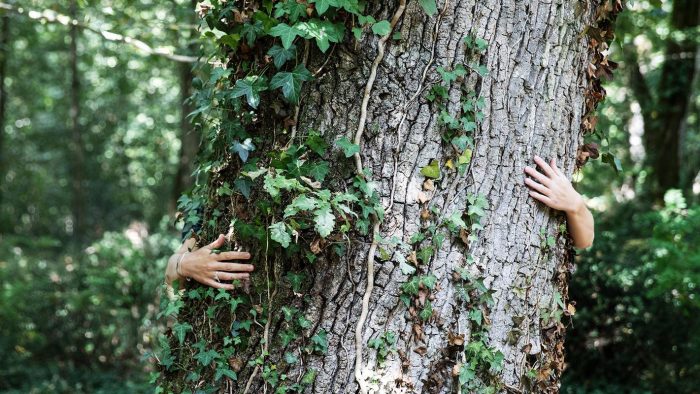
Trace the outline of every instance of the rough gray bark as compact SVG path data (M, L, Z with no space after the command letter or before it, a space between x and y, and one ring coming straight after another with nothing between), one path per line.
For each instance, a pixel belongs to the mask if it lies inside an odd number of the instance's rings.
M543 347L541 309L552 310L555 290L562 285L555 280L564 256L562 241L548 257L541 249L541 229L554 236L561 218L527 196L522 170L535 154L556 158L567 175L573 173L578 145L583 141L580 125L584 103L585 69L588 58L586 41L582 33L593 14L583 2L559 1L462 1L447 4L435 37L433 33L436 17L428 18L416 2L410 2L398 27L403 40L389 46L372 92L362 152L363 161L381 185L384 207L394 204L380 230L383 237L397 236L405 241L420 228L420 205L416 199L425 178L418 171L432 159L444 157L436 113L422 91L415 101L407 102L415 93L439 81L435 66L449 67L467 62L463 40L469 33L490 42L484 61L491 74L482 81L469 80L486 100L486 120L476 135L476 147L468 177L449 177L439 185L430 202L448 212L465 209L467 192L484 194L490 205L478 242L469 250L494 293L496 304L491 313L490 343L506 355L502 380L507 385L525 391L520 381L528 367L553 368L549 365L528 365L526 348L533 359L550 359L544 354L561 350ZM398 347L408 358L408 367L403 371L400 357L390 357L384 368L377 367L375 352L366 348L362 355L366 378L376 392L452 392L451 370L441 364L448 331L468 334L467 312L457 307L451 275L455 267L463 263L467 250L447 240L428 268L438 277L439 285L433 305L442 323L429 323L424 326L426 355L413 352L419 345L412 336L412 324L406 317L406 309L399 300L399 287L406 279L395 261L375 261L376 278L363 335L365 342L389 329L400 334ZM356 245L347 264L318 261L311 292L312 304L306 316L328 331L330 350L326 356L311 360L311 366L320 371L313 387L313 393L357 392L358 388L353 375L355 327L365 286L367 245ZM362 43L353 47L338 46L332 59L305 96L298 129L317 129L333 140L339 135L351 136L356 129L362 93L376 50L376 38L366 34ZM309 67L313 72L326 58L312 54ZM455 87L450 93L453 112L461 94ZM420 81L434 49L434 59L424 83ZM388 6L378 14L388 19L394 11ZM407 119L396 129L402 116ZM389 201L394 182L393 202ZM435 384L436 375L444 384Z

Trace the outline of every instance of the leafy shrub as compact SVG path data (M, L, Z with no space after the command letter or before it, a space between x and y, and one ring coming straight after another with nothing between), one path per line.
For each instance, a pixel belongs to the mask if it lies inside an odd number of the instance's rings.
M142 224L135 223L122 232L108 232L86 249L60 255L50 250L30 247L31 239L4 238L0 244L0 279L2 295L0 299L0 354L0 390L19 390L23 392L137 392L146 390L146 371L139 361L153 346L157 308L156 291L163 278L163 271L167 257L177 245L177 237L162 230L149 235Z
M564 393L633 393L665 392L686 393L696 392L700 378L700 309L696 289L700 277L700 205L688 207L680 192L671 190L666 194L664 207L643 214L643 208L632 202L618 206L615 210L600 215L597 219L597 238L593 249L580 257L571 285L571 298L577 301L577 311L567 342L567 359L572 368L565 374Z

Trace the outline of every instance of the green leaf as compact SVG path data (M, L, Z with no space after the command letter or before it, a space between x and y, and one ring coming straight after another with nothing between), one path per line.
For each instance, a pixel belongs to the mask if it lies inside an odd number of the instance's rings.
M359 41L361 40L362 36L363 29L359 27L353 27L352 30L352 32L356 40Z
M359 145L353 144L347 137L343 137L336 141L336 145L342 149L346 157L348 158L352 156L356 153L360 153L360 149Z
M287 228L284 222L277 222L269 226L271 239L279 243L283 248L287 248L291 241L291 235L287 232Z
M620 159L616 157L612 154L608 152L604 153L603 153L601 158L603 163L609 164L615 171L617 173L622 172L623 170Z
M306 16L306 4L303 4L296 1L288 1L290 0L278 2L275 6L276 10L274 15L276 19L277 18L283 17L285 14L288 15L290 21L295 21L299 20L302 16Z
M326 354L328 350L328 346L327 335L326 331L324 329L320 329L315 335L311 337L311 341L313 345L313 349L314 351L322 354Z
M428 320L433 314L433 310L432 305L430 301L426 301L424 307L421 311L419 315L422 320Z
M281 39L283 47L286 49L290 48L295 38L303 34L303 32L296 28L288 25L284 23L281 23L271 29L269 34L274 37L278 37Z
M315 9L318 15L322 15L327 11L330 6L337 6L337 0L315 0L311 2L315 4Z
M467 364L462 364L459 373L459 383L463 386L468 383L476 377L476 371Z
M290 72L279 72L273 76L269 87L273 89L282 88L284 97L289 101L293 103L297 103L299 99L299 94L301 90L301 85L303 81L308 81L314 78L313 77L303 64L299 64L295 69Z
M328 146L325 140L318 132L312 131L307 137L305 143L309 148L320 156L324 155Z
M428 15L430 16L434 15L437 11L436 1L434 0L419 0L419 2L421 6Z
M284 48L276 44L268 50L267 54L273 58L273 62L276 68L279 69L289 60L293 59L296 54L296 47Z
M376 23L372 25L372 30L376 35L383 36L388 35L391 30L391 26L389 22L385 20Z
M440 177L440 171L439 164L437 160L431 160L429 164L421 169L420 172L423 175L428 178L436 179Z
M176 336L180 345L182 345L184 341L187 332L192 330L194 328L188 323L182 323L178 322L173 325L172 329Z
M296 364L298 361L299 360L295 353L287 352L284 355L284 359L287 364Z
M418 278L413 276L410 280L401 285L401 288L402 292L408 295L417 295L419 290L419 287L420 283Z
M315 198L311 198L304 194L301 194L294 199L290 204L285 207L284 214L285 218L292 216L296 214L300 211L309 210L314 210L317 206L317 201Z
M325 53L330 46L330 42L339 43L343 38L345 31L345 26L341 23L334 24L326 20L312 19L307 22L300 22L295 24L295 28L299 31L303 32L307 38L314 38L320 50Z
M205 352L204 353L203 348L195 357L200 364L204 366L208 366L215 358L219 356L219 354L215 351L211 349Z
M267 90L267 83L264 76L250 76L237 80L234 87L231 92L232 97L235 98L245 96L249 105L254 108L258 107L260 100L260 92L266 90Z
M232 152L237 153L243 163L247 162L249 155L249 153L255 150L255 147L253 143L251 138L246 138L242 143L236 139L233 144L231 148Z
M328 236L333 230L335 223L335 216L332 214L330 204L325 204L315 211L314 221L315 225L314 227L320 236L324 238Z
M420 283L424 286L429 289L434 289L437 282L437 278L435 275L429 274L431 275L427 275L420 277Z
M328 162L324 161L318 163L312 163L308 165L308 174L318 182L322 182L325 178L328 173L329 173L330 169Z
M400 262L400 266L401 272L405 275L411 275L416 272L416 268L404 261L402 261Z

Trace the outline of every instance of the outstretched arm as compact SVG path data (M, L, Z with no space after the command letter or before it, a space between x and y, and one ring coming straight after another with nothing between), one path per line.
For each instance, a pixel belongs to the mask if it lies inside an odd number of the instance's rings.
M540 156L535 156L534 160L544 173L541 173L534 168L529 166L525 167L525 172L532 178L526 178L525 183L530 189L530 196L552 208L566 213L567 217L568 228L573 240L574 246L578 248L587 248L592 245L594 237L594 221L591 213L586 206L582 197L573 187L571 183L557 167L554 158L548 165Z
M183 243L177 252L169 258L165 274L166 283L171 286L173 281L191 278L201 283L212 287L226 289L234 289L234 284L221 282L223 281L248 280L254 268L251 264L236 263L228 262L230 260L250 260L250 254L246 252L229 251L217 253L213 250L223 246L225 238L222 234L215 241L196 250L192 250L195 244L195 238L190 238Z

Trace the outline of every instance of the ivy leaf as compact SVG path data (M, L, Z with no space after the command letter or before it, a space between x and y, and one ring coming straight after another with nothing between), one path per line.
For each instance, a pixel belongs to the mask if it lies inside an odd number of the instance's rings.
M400 267L401 271L404 275L411 275L416 272L416 268L409 264L405 261L401 261L400 263Z
M414 277L400 286L403 293L410 295L417 295L419 291L419 279L415 277Z
M195 357L201 365L206 366L208 366L215 358L219 356L219 354L215 351L211 349L205 352L204 353L203 348Z
M473 369L467 364L462 364L460 369L459 372L459 383L463 386L472 380L476 377L476 371Z
M430 301L426 301L424 307L421 311L419 315L422 320L427 321L433 314L433 310L432 305Z
M178 322L173 325L172 329L176 336L180 345L182 345L184 341L187 332L192 330L194 328L188 323L182 323Z
M330 170L328 162L324 161L318 163L314 163L310 164L308 170L308 174L316 180L316 181L321 182L323 181Z
M315 4L315 8L319 16L324 14L329 8L331 6L337 6L336 1L334 0L315 0L311 2Z
M249 105L256 109L260 102L260 92L266 90L267 90L267 83L264 76L249 76L242 79L237 80L235 85L231 92L232 98L235 98L245 96Z
M324 329L320 329L315 335L310 338L313 345L313 349L314 351L322 354L326 354L328 350L328 345L327 334Z
M304 33L297 28L283 23L281 23L271 29L269 34L274 37L278 37L281 39L283 47L286 49L290 48L295 38L303 34Z
M276 44L268 50L267 54L273 58L273 61L276 68L279 69L289 60L293 59L296 54L296 48L293 46L289 48L284 48Z
M216 368L215 379L217 381L222 378L221 377L225 376L229 378L235 382L238 378L236 372L233 371L228 368L224 367Z
M437 11L436 1L434 0L419 0L419 2L421 6L428 15L430 16L434 15Z
M302 81L308 81L314 78L313 77L303 64L299 64L295 69L290 72L279 72L273 76L269 87L273 89L282 88L284 97L289 101L293 103L297 103L299 99L299 95L301 88Z
M440 177L440 170L439 165L437 160L431 160L429 164L421 169L420 172L423 175L428 178L436 179Z
M287 364L295 364L298 362L298 358L295 354L290 352L286 352L284 355L284 359Z
M614 169L616 173L622 172L623 170L620 159L616 157L612 154L608 152L604 153L603 153L601 158L602 162L607 164L609 165Z
M437 277L431 274L425 276L421 276L420 281L421 284L428 288L432 290L435 286L437 282Z
M316 210L314 218L315 225L314 227L320 236L324 238L328 236L333 231L335 223L335 216L332 214L330 204L323 204L320 208Z
M330 42L339 43L343 39L345 31L345 26L341 23L334 24L326 20L312 19L306 22L298 22L294 27L299 31L303 32L307 38L314 38L320 50L325 53L330 46Z
M372 25L372 30L376 35L383 36L388 35L391 30L391 26L389 22L385 20L376 23Z
M233 144L231 148L233 152L238 154L241 160L246 163L249 156L249 152L255 151L255 147L252 143L252 138L247 138L241 144L237 139Z
M274 14L275 18L279 18L287 14L291 21L295 21L299 20L301 16L306 16L306 4L299 3L295 1L285 1L283 2L278 2L275 6L276 9Z
M317 200L314 198L309 198L306 194L302 194L297 197L288 205L286 207L284 211L284 217L286 218L294 215L300 211L309 210L314 210L317 206Z
M346 158L352 157L355 153L359 153L360 149L359 145L353 144L347 137L343 137L336 141L336 145L342 149L344 153Z
M286 226L284 222L277 222L269 226L270 234L271 239L279 243L283 248L287 248L290 244L291 240L291 235L287 231Z
M318 132L313 131L309 133L305 143L309 148L320 156L324 155L328 146L328 145Z

